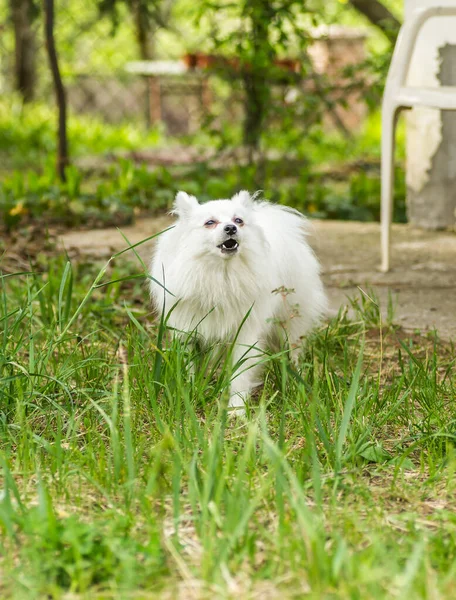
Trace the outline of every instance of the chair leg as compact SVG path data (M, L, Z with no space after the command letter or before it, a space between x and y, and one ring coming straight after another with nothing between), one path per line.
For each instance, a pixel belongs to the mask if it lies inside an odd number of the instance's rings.
M384 103L382 111L382 133L381 156L381 267L381 271L386 272L390 269L390 246L391 226L393 207L394 175L395 130L397 121L398 108L394 105Z

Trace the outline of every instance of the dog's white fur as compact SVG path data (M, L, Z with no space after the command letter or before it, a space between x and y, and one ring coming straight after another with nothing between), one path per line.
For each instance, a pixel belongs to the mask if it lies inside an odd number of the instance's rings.
M326 311L326 299L319 273L319 265L305 238L306 219L294 209L257 200L245 191L241 191L230 200L218 200L200 204L196 198L183 192L177 194L173 212L178 217L175 227L160 235L151 267L151 275L159 284L151 280L150 290L156 309L170 312L168 324L180 333L196 330L205 343L231 342L237 337L233 355L233 365L240 365L233 377L229 407L243 407L247 396L258 383L260 353L286 335L293 360L302 348L302 339ZM222 252L220 246L228 237L223 228L235 224L238 232L232 237L239 245L232 253Z

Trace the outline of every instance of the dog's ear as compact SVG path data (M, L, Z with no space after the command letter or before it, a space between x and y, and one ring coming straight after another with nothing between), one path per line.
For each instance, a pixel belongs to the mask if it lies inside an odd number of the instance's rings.
M197 198L189 195L185 192L179 191L176 195L172 211L171 210L172 214L176 215L181 218L189 216L194 209L199 205Z
M246 208L250 208L253 204L253 199L248 191L244 190L242 190L232 197L232 201L237 202L242 206Z

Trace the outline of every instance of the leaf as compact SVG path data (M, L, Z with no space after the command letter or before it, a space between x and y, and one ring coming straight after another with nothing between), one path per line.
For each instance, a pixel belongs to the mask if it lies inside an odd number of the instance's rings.
M360 349L358 361L355 369L347 398L345 403L340 427L337 438L336 447L336 458L337 468L340 469L342 456L342 451L346 436L349 430L352 411L354 407L357 395L361 370L363 361L364 343L363 343Z
M364 459L371 463L383 463L387 462L391 460L391 455L385 450L381 444L373 444L363 450L360 454Z
M68 205L70 211L74 214L79 215L83 214L85 210L85 206L84 205L81 201L77 200L72 200Z
M415 470L416 468L414 464L411 460L410 458L403 458L400 456L396 457L394 457L390 462L390 464L396 465L400 468L406 470Z

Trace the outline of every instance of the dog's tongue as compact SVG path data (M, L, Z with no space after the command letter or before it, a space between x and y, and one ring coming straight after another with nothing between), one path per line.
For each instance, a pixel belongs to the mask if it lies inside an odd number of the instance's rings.
M237 243L235 240L230 238L231 239L226 240L223 244L224 247L230 249L236 247Z

